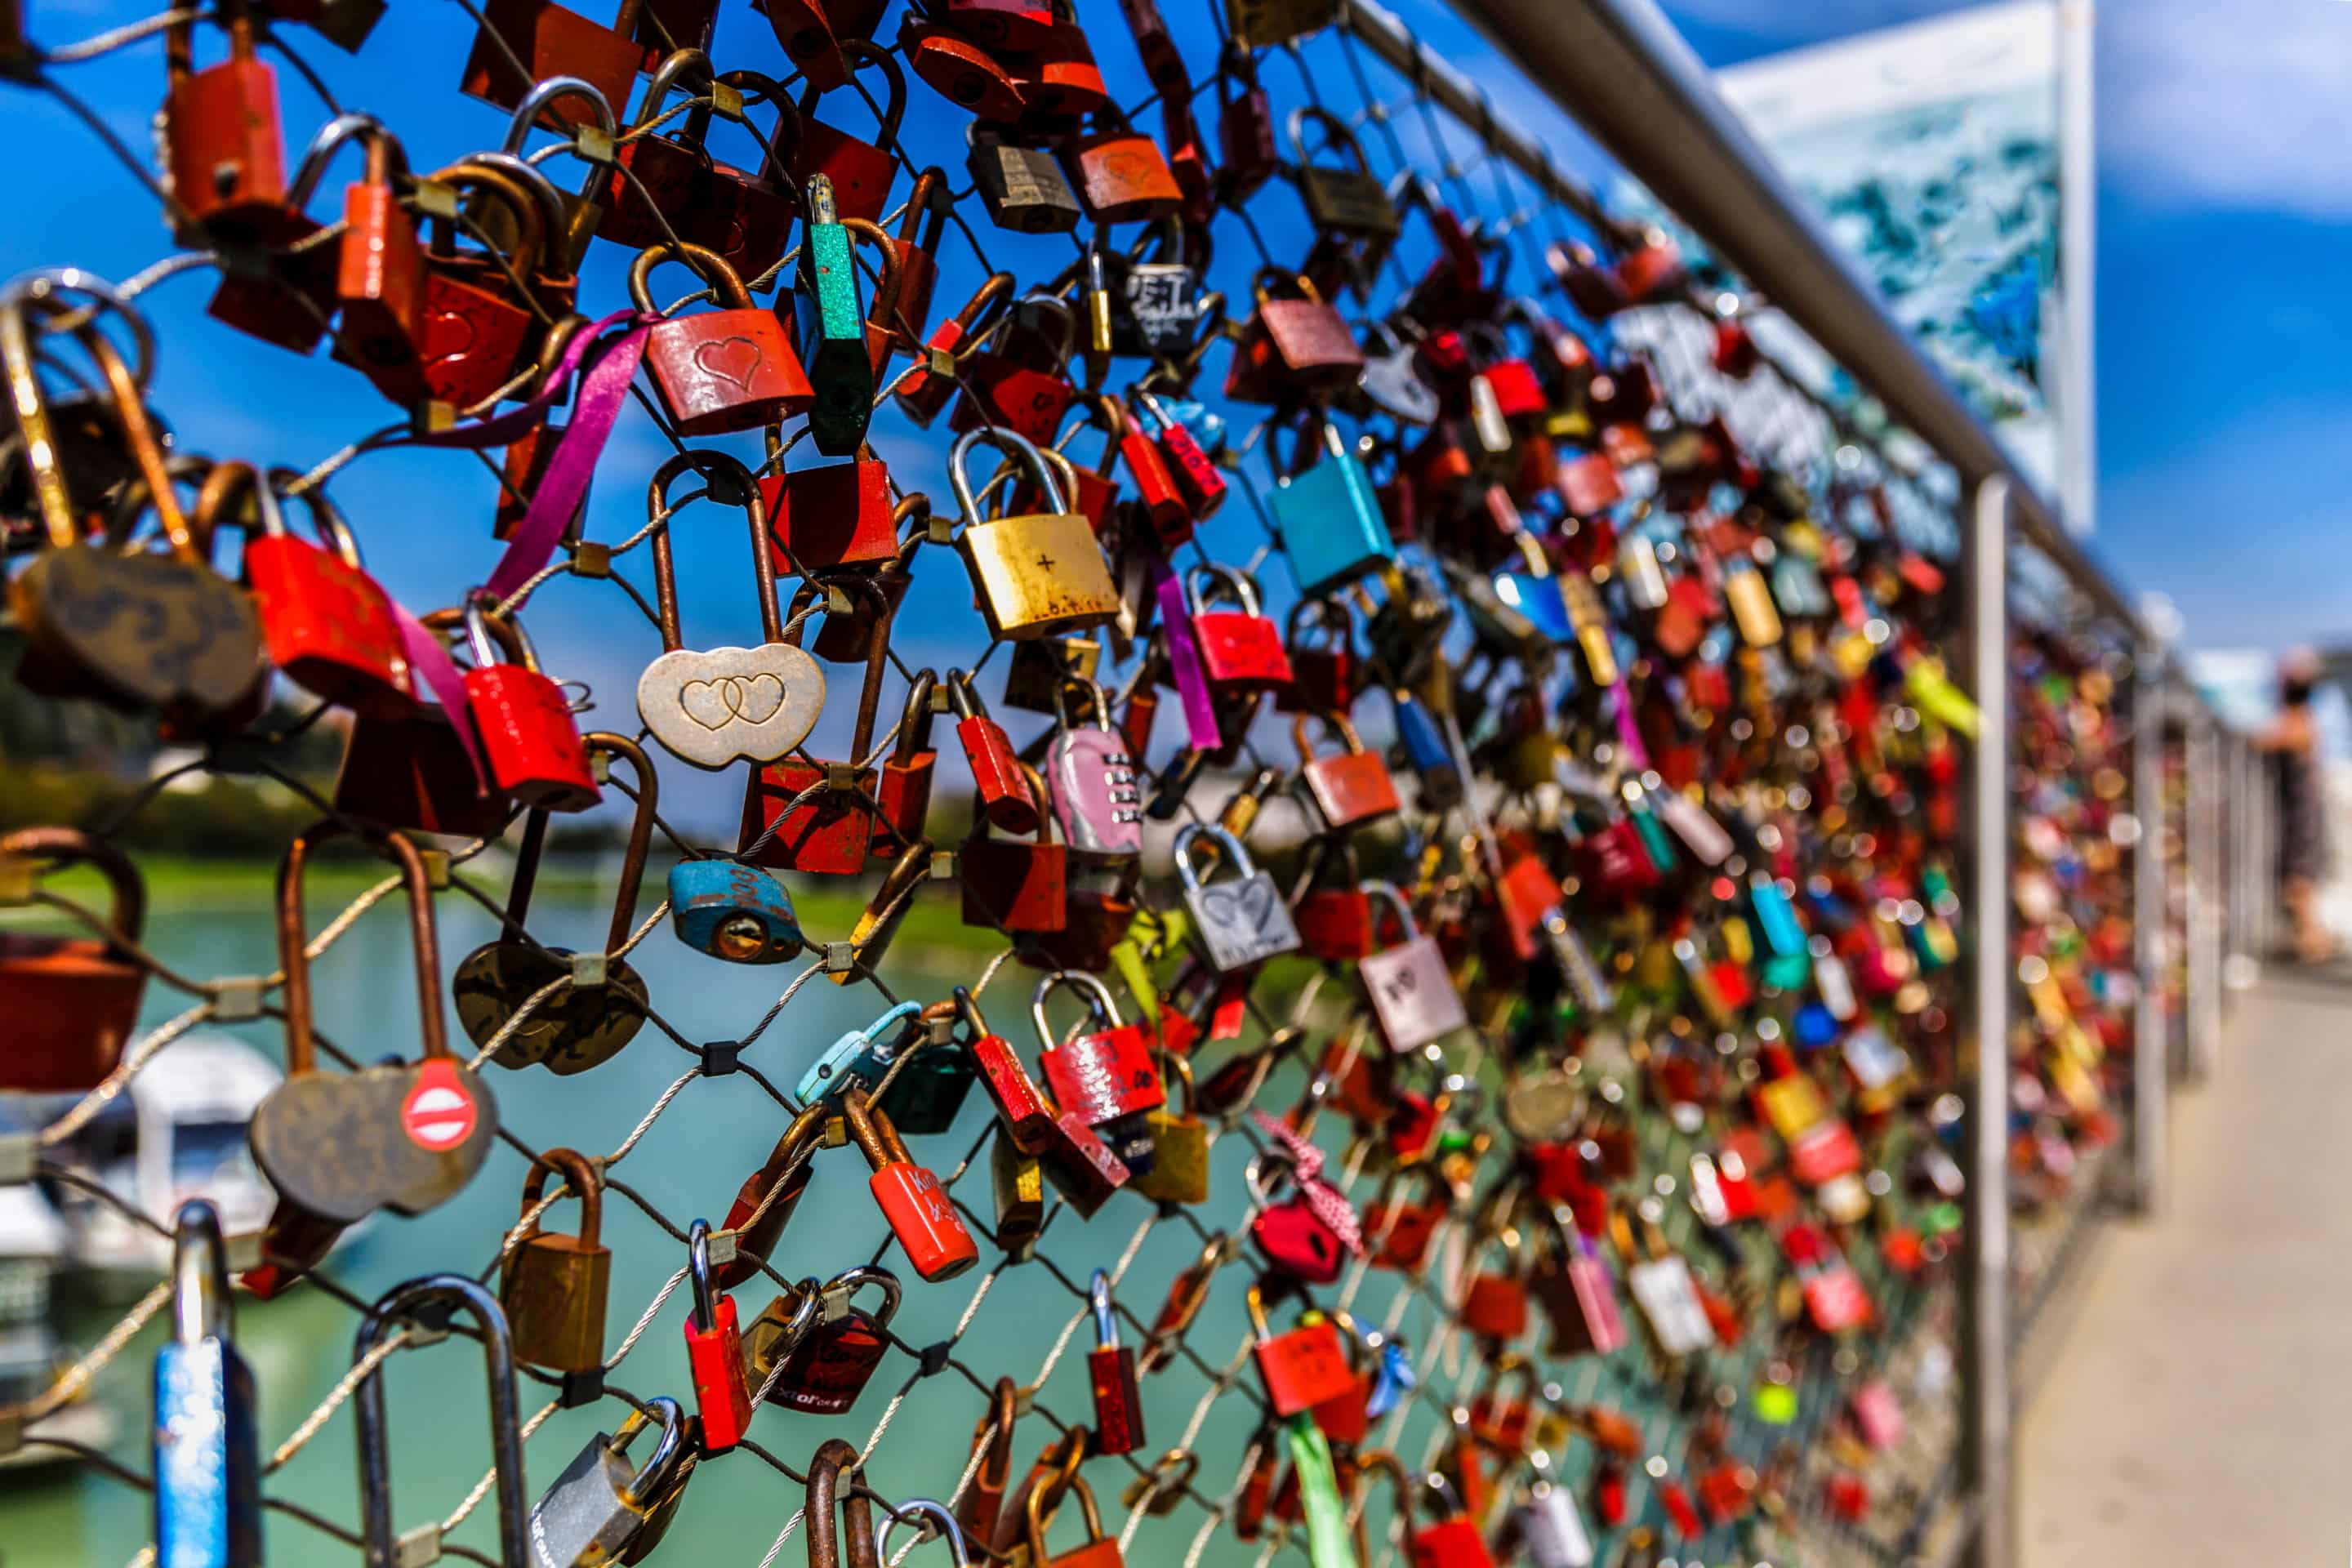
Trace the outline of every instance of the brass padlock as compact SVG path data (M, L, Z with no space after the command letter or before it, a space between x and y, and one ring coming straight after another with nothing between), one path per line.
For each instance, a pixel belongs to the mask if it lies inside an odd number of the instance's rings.
M575 1150L559 1148L547 1151L533 1165L522 1193L521 1212L528 1215L541 1199L550 1170L560 1172L582 1199L580 1234L570 1236L545 1231L534 1217L528 1231L501 1262L500 1303L509 1319L516 1358L561 1372L583 1372L602 1365L612 1256L600 1241L602 1185L595 1165Z
M1122 603L1101 550L1086 518L1068 510L1062 485L1034 445L1008 431L982 428L961 436L950 454L950 482L966 523L956 542L971 574L979 603L992 637L1014 641L1032 640L1106 625L1118 618ZM977 442L992 445L1024 468L1050 510L1042 513L1006 517L985 517L966 472L969 452Z
M1181 1088L1181 1107L1173 1100L1146 1113L1145 1123L1153 1151L1151 1164L1142 1173L1132 1176L1128 1185L1140 1195L1158 1203L1193 1205L1207 1201L1209 1183L1209 1142L1207 1126L1194 1111L1193 1074L1188 1058L1174 1052L1161 1053L1163 1075L1171 1071Z

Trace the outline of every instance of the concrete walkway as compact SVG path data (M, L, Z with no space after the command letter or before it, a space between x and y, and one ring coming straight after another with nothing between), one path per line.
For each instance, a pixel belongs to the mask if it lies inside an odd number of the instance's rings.
M2232 1012L2221 1068L2207 1083L2176 1092L2168 1201L2154 1220L2111 1225L2084 1260L2054 1347L2041 1347L2042 1382L2021 1393L2019 1514L2023 1568L2342 1563L2352 1538L2352 984L2275 968Z

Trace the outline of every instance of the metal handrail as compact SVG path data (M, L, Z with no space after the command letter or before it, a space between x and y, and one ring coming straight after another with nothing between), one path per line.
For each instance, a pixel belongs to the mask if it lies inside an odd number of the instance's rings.
M1994 477L2006 480L2015 520L2023 535L2144 648L2156 646L2121 587L2062 525L2056 508L2021 472L1804 208L1796 194L1717 90L1706 69L1652 0L1457 0L1457 8L1733 269L1808 334L1904 426L1956 469L1968 493ZM1369 15L1378 8L1356 0L1352 9Z

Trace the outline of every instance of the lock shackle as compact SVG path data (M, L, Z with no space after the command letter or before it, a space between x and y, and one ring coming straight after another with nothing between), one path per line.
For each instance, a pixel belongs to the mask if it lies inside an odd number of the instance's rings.
M898 1525L918 1516L927 1517L935 1522L942 1538L948 1542L957 1568L966 1568L970 1562L970 1548L953 1511L941 1502L929 1499L915 1499L899 1502L894 1510L887 1510L875 1542L875 1556L881 1562L888 1562L888 1541Z
M1052 514L1066 513L1069 508L1062 488L1035 445L1013 431L982 426L960 437L949 454L950 489L967 524L983 521L967 471L970 453L976 445L993 447L1013 463L1027 467L1031 481L1040 489Z
M1332 710L1325 712L1302 712L1294 717L1292 728L1294 741L1304 763L1315 760L1307 727L1311 721L1320 721L1328 731L1338 735L1349 754L1363 754L1366 749L1350 719L1343 712Z
M1295 422L1287 424L1278 421L1268 424L1265 449L1268 465L1280 487L1311 469L1328 455L1344 461L1354 457L1354 451L1327 408L1303 407ZM1287 460L1280 456L1275 436L1286 427L1297 433Z
M593 122L607 138L617 137L618 128L614 109L602 89L579 76L559 75L539 79L514 110L500 151L512 154L521 155L529 135L543 110L565 100L578 100L587 104Z
M656 824L658 796L658 775L643 749L634 739L615 732L597 731L583 734L583 744L591 753L602 752L628 762L636 779L635 800L615 894L614 912L607 932L606 953L616 954L634 932L642 884Z
M127 962L135 962L123 944L137 942L142 933L147 898L142 876L135 863L112 843L78 828L64 826L23 827L0 836L0 859L19 858L50 861L51 867L86 863L97 868L108 882L111 900L106 927L117 941L109 942L109 957Z
M1046 1001L1056 987L1069 985L1086 993L1091 1020L1099 1019L1108 1030L1123 1026L1112 993L1100 978L1082 971L1056 970L1040 978L1033 992L1032 1020L1040 1041L1050 1046L1054 1038L1046 1016Z
M305 828L292 840L278 869L277 918L280 965L284 974L288 1079L316 1070L310 961L306 952L303 883L310 855L319 844L350 831L342 822L326 818ZM443 992L429 883L423 860L410 837L399 831L385 831L380 843L398 865L405 887L420 1011L421 1060L453 1060L446 1037L443 1016Z
M881 140L873 144L878 152L895 152L899 127L904 115L908 94L907 78L895 57L868 39L845 37L839 39L839 48L848 67L848 86L876 111ZM877 108L865 84L856 79L860 71L869 66L883 72L886 83L886 101ZM803 116L810 115L825 89L812 81L798 105Z
M490 609L491 595L478 588L468 595L463 607L456 613L462 624L475 668L487 668L502 662L511 662L533 673L541 670L533 647L517 621Z
M583 1248L594 1248L600 1242L602 1209L602 1184L595 1163L575 1149L561 1147L547 1150L533 1160L522 1191L520 1212L528 1216L543 1196L548 1174L560 1172L583 1205L578 1238ZM541 1234L541 1217L532 1215L521 1239Z
M56 269L20 282L0 295L0 362L12 391L14 411L44 525L52 548L70 548L81 542L80 516L70 495L38 373L27 301L52 317L76 314L53 295L58 289L84 292L112 304L121 300L119 293L72 269ZM169 458L144 404L142 384L112 341L98 329L95 316L84 311L72 331L99 371L106 389L101 400L115 405L124 437L175 558L191 564L204 564L204 557L173 488ZM132 321L142 369L152 363L152 344L143 322L124 304L118 305Z
M1252 275L1251 289L1254 301L1262 307L1275 300L1274 289L1278 286L1286 286L1297 290L1299 296L1308 302L1318 304L1325 303L1321 291L1312 279L1302 273L1288 272L1277 266L1266 265L1257 268Z
M1195 1075L1189 1058L1181 1052L1162 1050L1155 1053L1160 1058L1163 1086L1171 1072L1180 1087L1179 1093L1180 1119L1191 1120L1196 1114L1195 1093Z
M123 319L133 338L132 378L142 390L152 383L156 346L151 325L131 300L110 282L80 268L52 267L34 269L0 287L0 311L20 310L33 304L56 320L29 322L27 331L43 335L55 331L78 332L108 310ZM90 303L70 309L59 295L83 295Z
M939 679L937 672L927 667L915 671L898 729L891 761L902 766L912 764L919 753L931 747L933 719L931 697Z
M1218 596L1216 590L1222 588L1247 616L1259 616L1262 613L1255 587L1247 574L1237 568L1212 562L1192 566L1185 574L1185 588L1188 611L1196 616L1203 612Z
M721 310L748 310L756 308L740 277L724 257L702 246L682 240L676 244L659 243L640 252L631 264L627 284L633 302L644 312L658 313L650 295L649 279L655 268L666 261L680 263L697 273L709 287L716 303Z
M715 1328L715 1291L709 1253L710 1228L707 1218L696 1217L688 1227L688 1261L687 1272L692 1297L691 1310L693 1325L697 1331L707 1332Z
M740 90L747 89L776 110L773 129L764 132L740 110L730 114L724 107L718 109L721 117L730 119L744 127L762 149L767 167L761 177L774 180L796 207L804 200L801 183L793 172L805 137L805 122L780 83L762 72L740 68L718 75L716 83Z
M944 683L952 710L962 720L990 717L987 707L975 689L969 673L959 668L951 668L945 673Z
M842 1471L858 1468L862 1461L856 1447L837 1436L822 1443L809 1463L804 1505L810 1568L837 1568L841 1563L840 1531L845 1516L850 1524L851 1562L858 1568L866 1568L866 1553L874 1550L870 1507L863 1497L853 1491L844 1498L841 1479Z
M867 1160L871 1169L877 1173L892 1165L914 1163L903 1139L885 1111L871 1101L866 1090L854 1085L842 1090L841 1106L851 1141Z
M545 174L519 157L499 152L478 152L430 176L436 182L465 188L478 184L503 192L512 211L534 221L518 243L518 253L509 258L517 275L528 283L538 270L541 258L549 253L549 237L562 231L565 224L563 199Z
M662 1427L654 1450L627 1484L625 1492L629 1501L640 1503L667 1490L674 1470L687 1456L687 1425L682 1406L675 1397L661 1395L646 1400L644 1408L633 1409L613 1438L613 1449L625 1453L637 1432L657 1416Z
M935 253L943 233L945 222L952 208L946 174L940 166L933 165L919 171L908 201L903 205L895 244L917 249L928 255ZM920 239L917 237L919 224L921 227Z
M1357 1462L1359 1472L1367 1475L1377 1473L1386 1478L1394 1493L1396 1512L1409 1535L1422 1527L1423 1515L1416 1494L1425 1489L1425 1482L1416 1479L1393 1452L1384 1449L1373 1449L1358 1454Z
M265 478L281 520L288 499L298 500L305 508L315 533L338 557L355 570L364 570L364 561L355 531L339 506L327 495L323 485L314 485L295 494L291 490L303 476L291 467L277 466L268 468Z
M1246 879L1256 874L1257 868L1238 837L1216 824L1190 823L1179 831L1172 850L1175 867L1185 892L1198 892L1203 884L1191 861L1192 844L1205 837L1222 852L1223 862L1232 867L1239 878Z
M495 1297L481 1284L462 1275L447 1273L420 1277L394 1286L368 1309L355 1337L353 1363L363 1361L404 1320L439 1321L453 1310L463 1310L474 1320L483 1337L499 1526L499 1562L510 1568L531 1563L530 1519L514 1360L508 1321ZM362 1511L362 1535L371 1564L393 1564L399 1561L390 1489L390 1461L383 1387L384 1366L381 1362L361 1380L354 1393Z
M1108 697L1100 682L1091 678L1081 677L1065 672L1057 678L1054 690L1055 710L1057 723L1066 731L1074 727L1068 712L1068 697L1072 688L1082 689L1090 693L1096 727L1108 732L1113 729L1108 711Z
M1303 633L1311 629L1332 634L1345 650L1353 651L1354 616L1347 600L1336 593L1317 598L1301 598L1293 605L1286 618L1286 642L1295 647L1303 643Z
M1303 104L1293 110L1286 122L1287 136L1302 171L1311 162L1305 133L1310 122L1325 133L1319 147L1341 151L1363 174L1372 174L1361 144L1343 120L1328 110L1315 104Z
M1106 1541L1097 1505L1086 1478L1073 1471L1057 1485L1040 1484L1031 1489L1025 1503L1025 1530L1033 1564L1045 1565L1049 1560L1045 1546L1045 1537L1063 1498L1074 1491L1078 1498L1090 1544Z
M960 984L952 990L953 1001L959 1014L975 1039L987 1037L991 1032L975 997L968 987Z
M902 1289L896 1274L877 1265L861 1265L843 1271L820 1287L824 1297L837 1297L844 1302L844 1312L854 1310L848 1303L856 1292L869 1285L878 1286L885 1295L879 1313L867 1313L869 1319L878 1327L887 1327L893 1319L901 1300Z
M1410 904L1399 888L1392 882L1376 879L1366 879L1359 882L1358 888L1367 898L1385 901L1395 910L1402 933L1400 945L1420 940L1421 933Z
M1088 1288L1088 1299L1097 1330L1098 1348L1116 1349L1119 1347L1119 1333L1111 1290L1111 1283L1108 1272L1098 1268L1091 1272Z
M327 121L314 134L303 153L283 202L290 212L306 210L333 156L344 144L355 139L364 139L370 163L375 164L380 153L383 160L380 177L371 170L369 181L408 176L409 170L404 148L374 115L361 111L344 111Z
M772 645L786 641L777 593L774 561L768 544L767 510L751 469L732 455L705 447L676 453L656 469L648 484L648 517L663 519L652 534L657 619L665 653L683 647L677 588L668 490L680 476L691 470L706 479L705 500L740 505L746 511L752 549L753 574L764 642Z
M198 1198L182 1202L174 1215L172 1236L173 1334L175 1344L191 1347L207 1339L228 1339L233 1326L233 1305L227 1279L226 1255L218 1213L212 1202Z

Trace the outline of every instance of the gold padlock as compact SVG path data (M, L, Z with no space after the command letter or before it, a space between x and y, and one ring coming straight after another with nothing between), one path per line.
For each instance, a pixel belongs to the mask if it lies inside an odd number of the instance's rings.
M1065 489L1034 445L1010 431L982 427L961 436L950 457L950 485L967 522L957 542L971 576L980 605L993 637L1023 642L1100 626L1117 619L1121 603L1108 563L1085 516L1069 510ZM1010 517L984 516L965 471L969 452L975 443L992 445L1027 472L1050 510Z
M1752 648L1778 645L1783 635L1782 623L1763 574L1746 563L1726 571L1722 590L1742 639Z
M1181 1110L1173 1100L1148 1112L1145 1119L1153 1152L1150 1169L1129 1179L1129 1187L1152 1202L1193 1205L1207 1201L1209 1181L1209 1144L1207 1125L1193 1111L1193 1076L1189 1060L1179 1053L1161 1052L1163 1074L1172 1070L1181 1087Z
M537 1220L503 1261L499 1295L518 1359L561 1372L583 1372L600 1365L604 1354L605 1315L612 1257L600 1241L601 1184L595 1166L575 1150L549 1149L532 1166L522 1194L521 1211L528 1215L541 1199L551 1170L564 1178L579 1195L583 1207L577 1237L544 1231Z

